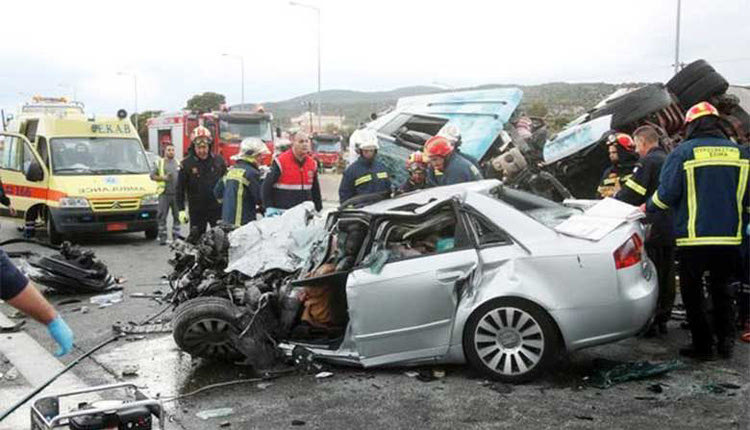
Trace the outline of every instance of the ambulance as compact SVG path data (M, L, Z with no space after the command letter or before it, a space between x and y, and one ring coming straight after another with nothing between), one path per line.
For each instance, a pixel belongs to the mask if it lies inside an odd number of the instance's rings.
M77 233L144 232L147 239L155 239L158 233L157 218L158 199L157 184L150 179L150 166L140 139L124 110L120 110L115 117L86 116L81 103L59 98L36 97L20 108L17 117L10 119L5 131L0 133L0 175L6 195L10 198L15 217L23 220L26 227L44 225L51 243L57 244ZM11 216L11 209L0 206L0 216Z

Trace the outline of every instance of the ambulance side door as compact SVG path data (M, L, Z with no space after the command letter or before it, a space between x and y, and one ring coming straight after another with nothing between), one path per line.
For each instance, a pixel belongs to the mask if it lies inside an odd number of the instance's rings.
M0 177L6 194L10 200L12 208L16 211L15 217L22 218L33 205L46 202L49 174L36 151L25 136L16 133L0 132ZM0 205L0 216L10 216L10 211L7 207Z

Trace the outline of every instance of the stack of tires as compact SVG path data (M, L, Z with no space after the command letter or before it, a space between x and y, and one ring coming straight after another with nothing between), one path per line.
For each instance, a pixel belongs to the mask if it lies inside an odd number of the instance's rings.
M700 59L689 64L667 82L666 86L677 98L683 110L687 110L694 105L702 101L707 101L713 97L721 95L725 93L729 86L725 78L716 71L709 63L704 60Z

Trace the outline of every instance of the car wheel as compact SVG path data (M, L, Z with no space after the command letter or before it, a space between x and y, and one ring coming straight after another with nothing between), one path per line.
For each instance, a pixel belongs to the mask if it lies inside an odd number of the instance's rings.
M51 214L47 214L46 225L48 237L50 244L55 245L59 245L64 241L64 237L57 229Z
M144 231L146 239L151 240L155 240L158 236L158 227L154 227L148 229Z
M223 361L234 361L244 357L235 346L233 339L239 332L236 322L236 308L229 300L216 297L200 297L188 301L180 305L175 311L175 317L173 321L173 337L177 345L184 351L192 356Z
M684 91L694 83L700 79L706 74L716 70L705 60L700 59L689 64L670 79L666 85L671 92L677 96Z
M727 90L729 85L725 78L717 72L710 72L705 75L679 94L676 94L683 109L687 110L694 105L702 101L708 100L711 96L723 94Z
M556 356L561 344L557 329L553 320L542 308L526 300L515 298L502 298L489 301L475 310L469 318L464 329L463 344L465 355L470 365L490 378L512 383L524 382L535 378L549 365Z

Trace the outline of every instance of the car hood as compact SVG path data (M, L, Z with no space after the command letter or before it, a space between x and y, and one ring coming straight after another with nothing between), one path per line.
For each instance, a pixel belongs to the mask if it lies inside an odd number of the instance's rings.
M460 128L462 140L461 152L479 160L485 155L522 100L523 92L518 88L496 88L496 89L461 91L399 98L396 108L396 112L401 111L436 116L446 118Z

